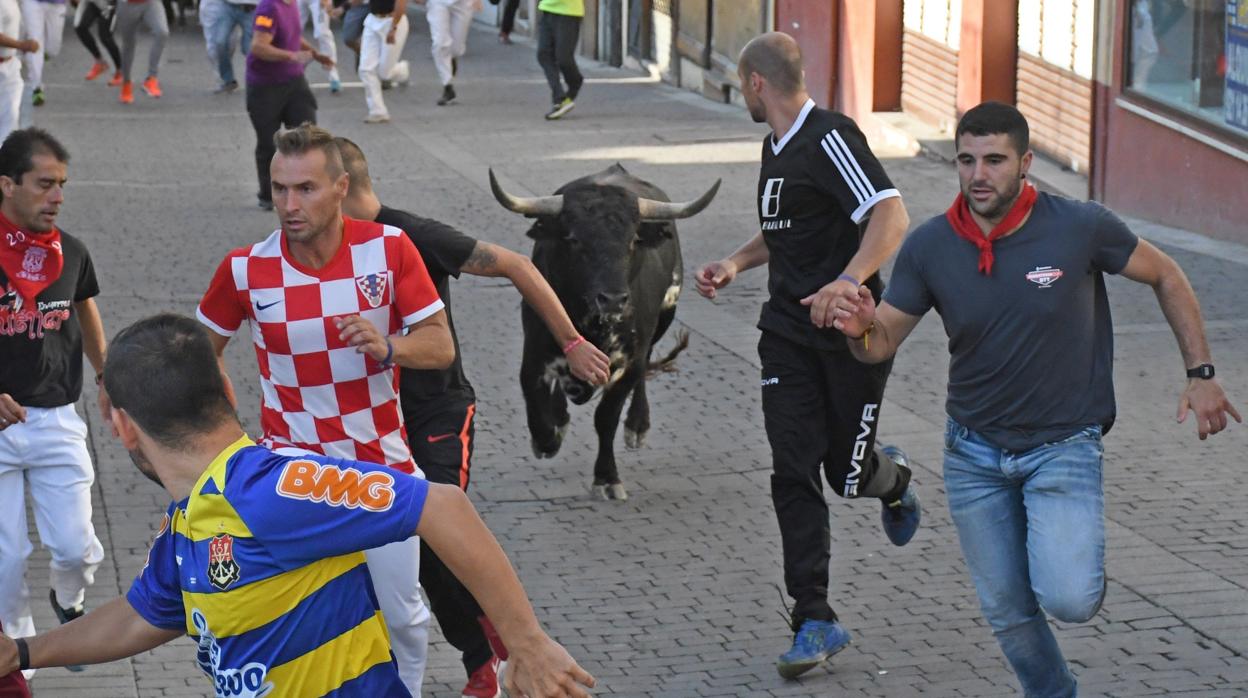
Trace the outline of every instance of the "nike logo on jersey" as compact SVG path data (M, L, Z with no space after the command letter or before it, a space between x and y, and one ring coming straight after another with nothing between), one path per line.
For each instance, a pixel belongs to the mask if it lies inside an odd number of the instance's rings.
M431 435L427 437L427 443L436 443L456 436L456 433L445 433L447 434L435 435Z
M257 311L263 311L276 305L281 303L281 300L276 301L266 304L262 304L257 300L255 304Z

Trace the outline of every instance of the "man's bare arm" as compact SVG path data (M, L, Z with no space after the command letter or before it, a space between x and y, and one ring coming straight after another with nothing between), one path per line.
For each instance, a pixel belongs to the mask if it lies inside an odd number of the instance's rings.
M124 597L119 597L78 619L35 637L27 639L31 668L104 663L132 656L154 648L185 634L185 629L170 630L154 627L138 614ZM0 676L18 668L18 651L15 641L0 635Z

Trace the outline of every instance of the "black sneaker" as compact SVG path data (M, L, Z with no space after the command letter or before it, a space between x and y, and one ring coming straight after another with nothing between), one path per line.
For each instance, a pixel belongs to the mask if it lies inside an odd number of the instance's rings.
M444 88L442 95L437 102L437 106L445 106L453 102L456 98L456 94L453 86L448 84Z
M392 89L394 83L390 80L381 80L380 82L381 88L383 91Z
M565 97L561 102L554 104L549 112L545 116L545 120L555 120L559 119L573 109L575 105L571 99Z
M64 608L59 605L54 590L50 590L49 595L50 602L55 615L61 624L65 624L83 616L86 613L81 603L70 608ZM80 672L84 670L83 665L66 665L65 668L74 672Z

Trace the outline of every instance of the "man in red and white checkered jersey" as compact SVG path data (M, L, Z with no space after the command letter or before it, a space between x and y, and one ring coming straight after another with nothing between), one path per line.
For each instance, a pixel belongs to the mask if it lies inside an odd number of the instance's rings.
M260 373L262 442L269 447L304 449L337 457L381 463L405 472L421 474L410 454L398 401L398 367L442 370L454 360L455 351L441 301L415 246L399 228L344 217L341 207L349 180L331 133L307 124L278 134L271 169L274 202L282 227L262 242L232 251L219 266L200 304L197 317L208 327L219 357L242 322L249 321ZM419 594L419 541L415 537L365 553L403 682L414 695L420 695L426 655L429 612Z

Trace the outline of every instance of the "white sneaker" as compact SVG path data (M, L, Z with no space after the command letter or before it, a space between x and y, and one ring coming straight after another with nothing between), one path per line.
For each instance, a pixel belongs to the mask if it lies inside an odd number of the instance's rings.
M390 122L390 116L387 114L369 114L363 119L364 123L371 124L381 124Z
M407 60L403 60L396 63L391 75L390 80L394 83L405 86L409 83L410 77L410 65Z

